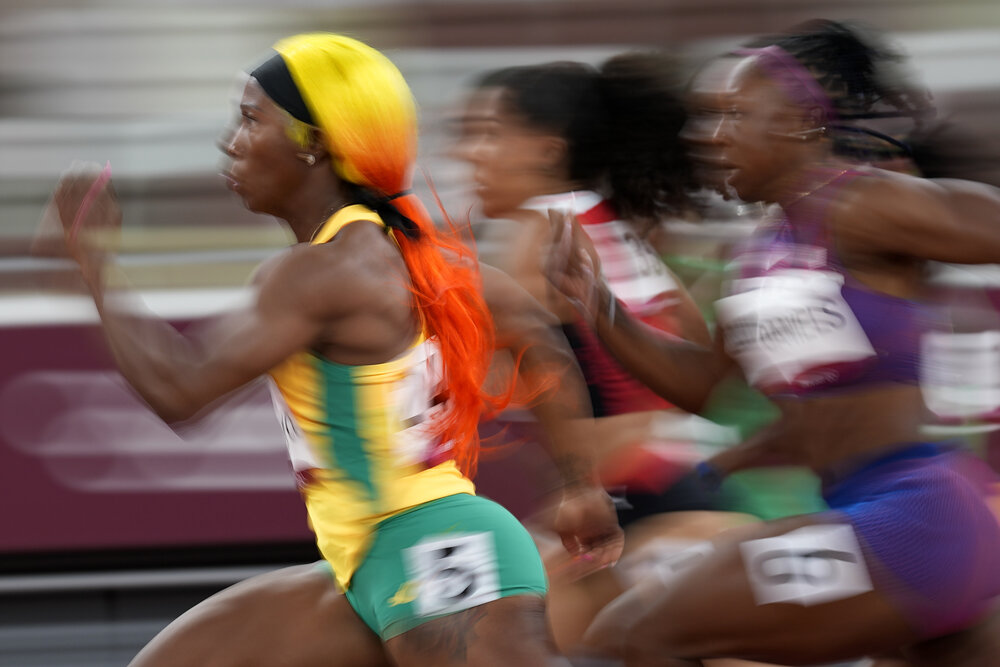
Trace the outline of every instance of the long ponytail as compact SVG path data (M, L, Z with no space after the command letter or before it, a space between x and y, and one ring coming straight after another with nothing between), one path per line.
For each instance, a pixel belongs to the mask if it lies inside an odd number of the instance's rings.
M427 334L437 340L443 363L444 410L431 426L442 443L450 443L449 455L470 477L475 471L479 452L478 424L483 413L501 409L507 399L488 395L483 389L494 348L494 324L481 294L481 279L474 256L454 227L439 231L419 198L409 192L416 153L416 110L412 95L397 68L381 52L351 38L327 33L310 33L284 39L273 47L284 59L314 119L325 135L333 165L340 179L357 187L358 201L378 211L392 231L408 269L415 301Z

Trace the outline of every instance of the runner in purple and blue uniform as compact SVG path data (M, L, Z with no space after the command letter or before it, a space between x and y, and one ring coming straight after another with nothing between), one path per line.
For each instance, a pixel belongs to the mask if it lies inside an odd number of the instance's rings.
M763 434L700 465L706 481L716 481L734 471L779 460L809 466L822 477L829 511L748 526L718 539L710 553L680 571L663 568L660 576L629 591L602 611L587 639L598 652L624 659L628 667L697 665L705 658L737 657L789 664L810 664L892 653L904 655L911 665L988 665L998 655L985 628L1000 588L1000 525L987 503L994 476L981 461L957 449L921 441L923 406L918 381L920 335L939 324L922 302L925 262L1000 263L1000 194L993 188L960 181L932 181L862 165L860 139L873 136L895 148L894 139L856 124L859 117L919 116L927 102L920 92L882 77L881 65L899 58L844 25L819 21L711 62L696 78L689 95L695 118L685 130L705 180L725 193L780 206L780 218L765 224L736 258L737 273L717 307L720 325L714 348L653 337L614 302L582 230L560 224L549 276L562 291L584 303L604 343L628 369L677 406L697 412L714 386L735 367L773 400L783 417Z

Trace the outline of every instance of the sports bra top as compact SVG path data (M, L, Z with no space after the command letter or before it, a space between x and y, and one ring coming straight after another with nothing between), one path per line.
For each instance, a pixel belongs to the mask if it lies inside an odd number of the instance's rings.
M805 207L794 207L792 215L783 214L778 220L763 224L737 253L735 267L739 278L731 282L732 294L716 303L726 337L727 350L741 363L750 381L769 394L800 395L880 383L919 383L921 336L937 324L928 306L873 290L853 278L840 261L830 229L825 221L826 207L811 207L810 214L800 213ZM820 189L826 201L860 172L848 169Z

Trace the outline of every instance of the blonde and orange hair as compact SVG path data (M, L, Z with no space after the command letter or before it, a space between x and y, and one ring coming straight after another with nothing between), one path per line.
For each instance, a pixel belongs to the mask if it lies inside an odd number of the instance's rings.
M446 396L445 409L433 426L442 442L452 443L451 454L463 472L471 476L475 471L479 450L478 425L482 414L502 408L506 399L486 393L483 388L494 348L494 325L480 291L481 279L473 253L450 222L448 230L438 230L419 198L409 192L417 151L417 110L411 92L400 72L382 53L354 39L330 33L305 33L281 40L273 47L283 58L298 89L322 133L336 174L344 181L383 197L393 196L391 204L417 227L408 234L394 234L409 272L413 293L428 336L436 339L442 356Z

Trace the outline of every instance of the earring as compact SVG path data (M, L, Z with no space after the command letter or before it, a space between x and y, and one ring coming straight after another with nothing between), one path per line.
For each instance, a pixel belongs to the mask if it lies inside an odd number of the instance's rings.
M297 153L296 155L299 159L303 161L309 166L313 166L316 162L316 156L312 154L308 153Z
M824 137L827 133L827 127L823 126L820 126L808 131L811 135L815 135L819 137ZM812 137L808 135L802 139L807 140Z

